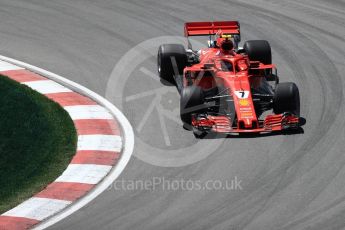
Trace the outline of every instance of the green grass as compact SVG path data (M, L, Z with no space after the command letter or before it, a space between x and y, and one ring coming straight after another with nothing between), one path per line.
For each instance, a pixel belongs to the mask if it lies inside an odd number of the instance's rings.
M0 214L17 205L43 189L50 183L54 181L66 168L75 153L77 140L77 136L75 128L71 119L66 111L56 103L26 86L20 84L4 76L0 76Z

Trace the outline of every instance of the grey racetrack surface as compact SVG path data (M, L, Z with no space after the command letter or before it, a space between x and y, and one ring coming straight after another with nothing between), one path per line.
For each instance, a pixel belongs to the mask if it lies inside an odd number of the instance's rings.
M344 97L343 93L345 65L345 1L297 0L293 1L259 0L248 1L236 0L209 1L201 0L182 1L154 0L131 1L105 0L92 1L86 0L50 0L0 0L0 53L46 69L66 77L104 95L109 77L115 65L127 51L140 42L159 36L172 35L182 35L184 21L237 19L241 22L243 39L268 39L273 49L273 60L278 65L281 81L296 81L301 93L302 115L306 120L303 134L267 136L255 138L227 138L207 159L182 167L159 167L143 162L134 156L119 179L128 180L149 180L156 177L163 177L167 179L202 180L225 180L236 177L242 181L242 190L230 191L192 191L134 190L130 191L110 189L82 209L55 225L51 229L249 229L257 230L280 229L345 229L345 160ZM147 122L144 133L137 132L138 138L158 148L172 149L197 142L192 134L178 126L171 124L168 130L172 146L166 147L158 124ZM126 84L126 96L152 89L153 85L148 77L129 79ZM122 106L136 130L138 124L138 114L144 113L147 105L143 102L129 108ZM146 68L154 70L154 60L149 60ZM178 106L177 101L172 100L172 106Z

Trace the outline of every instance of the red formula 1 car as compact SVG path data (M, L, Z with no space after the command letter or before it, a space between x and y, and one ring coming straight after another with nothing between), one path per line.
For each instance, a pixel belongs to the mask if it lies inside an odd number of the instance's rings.
M295 83L287 82L279 83L276 67L272 62L271 49L269 43L264 40L253 40L245 42L243 48L238 47L240 40L240 24L236 21L223 21L219 22L193 22L185 23L185 35L188 40L188 50L179 44L164 44L159 47L158 56L158 71L162 82L169 82L176 85L181 96L180 106L181 116L185 128L193 130L195 135L199 137L211 132L230 134L231 133L257 133L297 129L299 125L300 102L299 91ZM193 51L189 36L209 36L208 47Z

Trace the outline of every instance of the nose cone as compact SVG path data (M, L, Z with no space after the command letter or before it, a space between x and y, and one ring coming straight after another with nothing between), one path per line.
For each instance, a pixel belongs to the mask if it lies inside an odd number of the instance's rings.
M250 84L247 76L238 76L234 78L227 78L225 81L227 87L232 89L232 93L238 122L238 129L254 129L258 127L258 122L253 102L251 92Z

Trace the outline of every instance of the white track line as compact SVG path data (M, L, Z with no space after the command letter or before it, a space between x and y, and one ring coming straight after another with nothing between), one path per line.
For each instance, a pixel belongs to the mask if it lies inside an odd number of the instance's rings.
M60 211L71 203L71 201L68 201L52 199L44 198L33 197L22 203L16 207L5 213L2 215L9 216L18 217L22 217L31 219L40 220L40 221Z
M79 105L75 106L65 106L64 109L68 112L72 119L72 120L83 119L113 119L113 117L108 110L103 107L99 105Z
M70 164L60 177L56 179L56 182L72 182L77 183L96 184L100 182L109 172L111 170L112 166L101 165L91 164Z
M53 81L49 80L41 80L39 81L35 81L25 82L21 83L24 84L37 91L42 94L57 93L68 92L72 92L71 90Z
M122 140L120 136L114 135L104 135L98 134L100 135L79 135L78 138L78 143L77 150L89 150L110 151L117 151L117 152L121 151L122 147Z
M0 60L0 71L4 71L15 70L25 69L24 68L16 66L16 65L11 64L7 62L6 62Z

